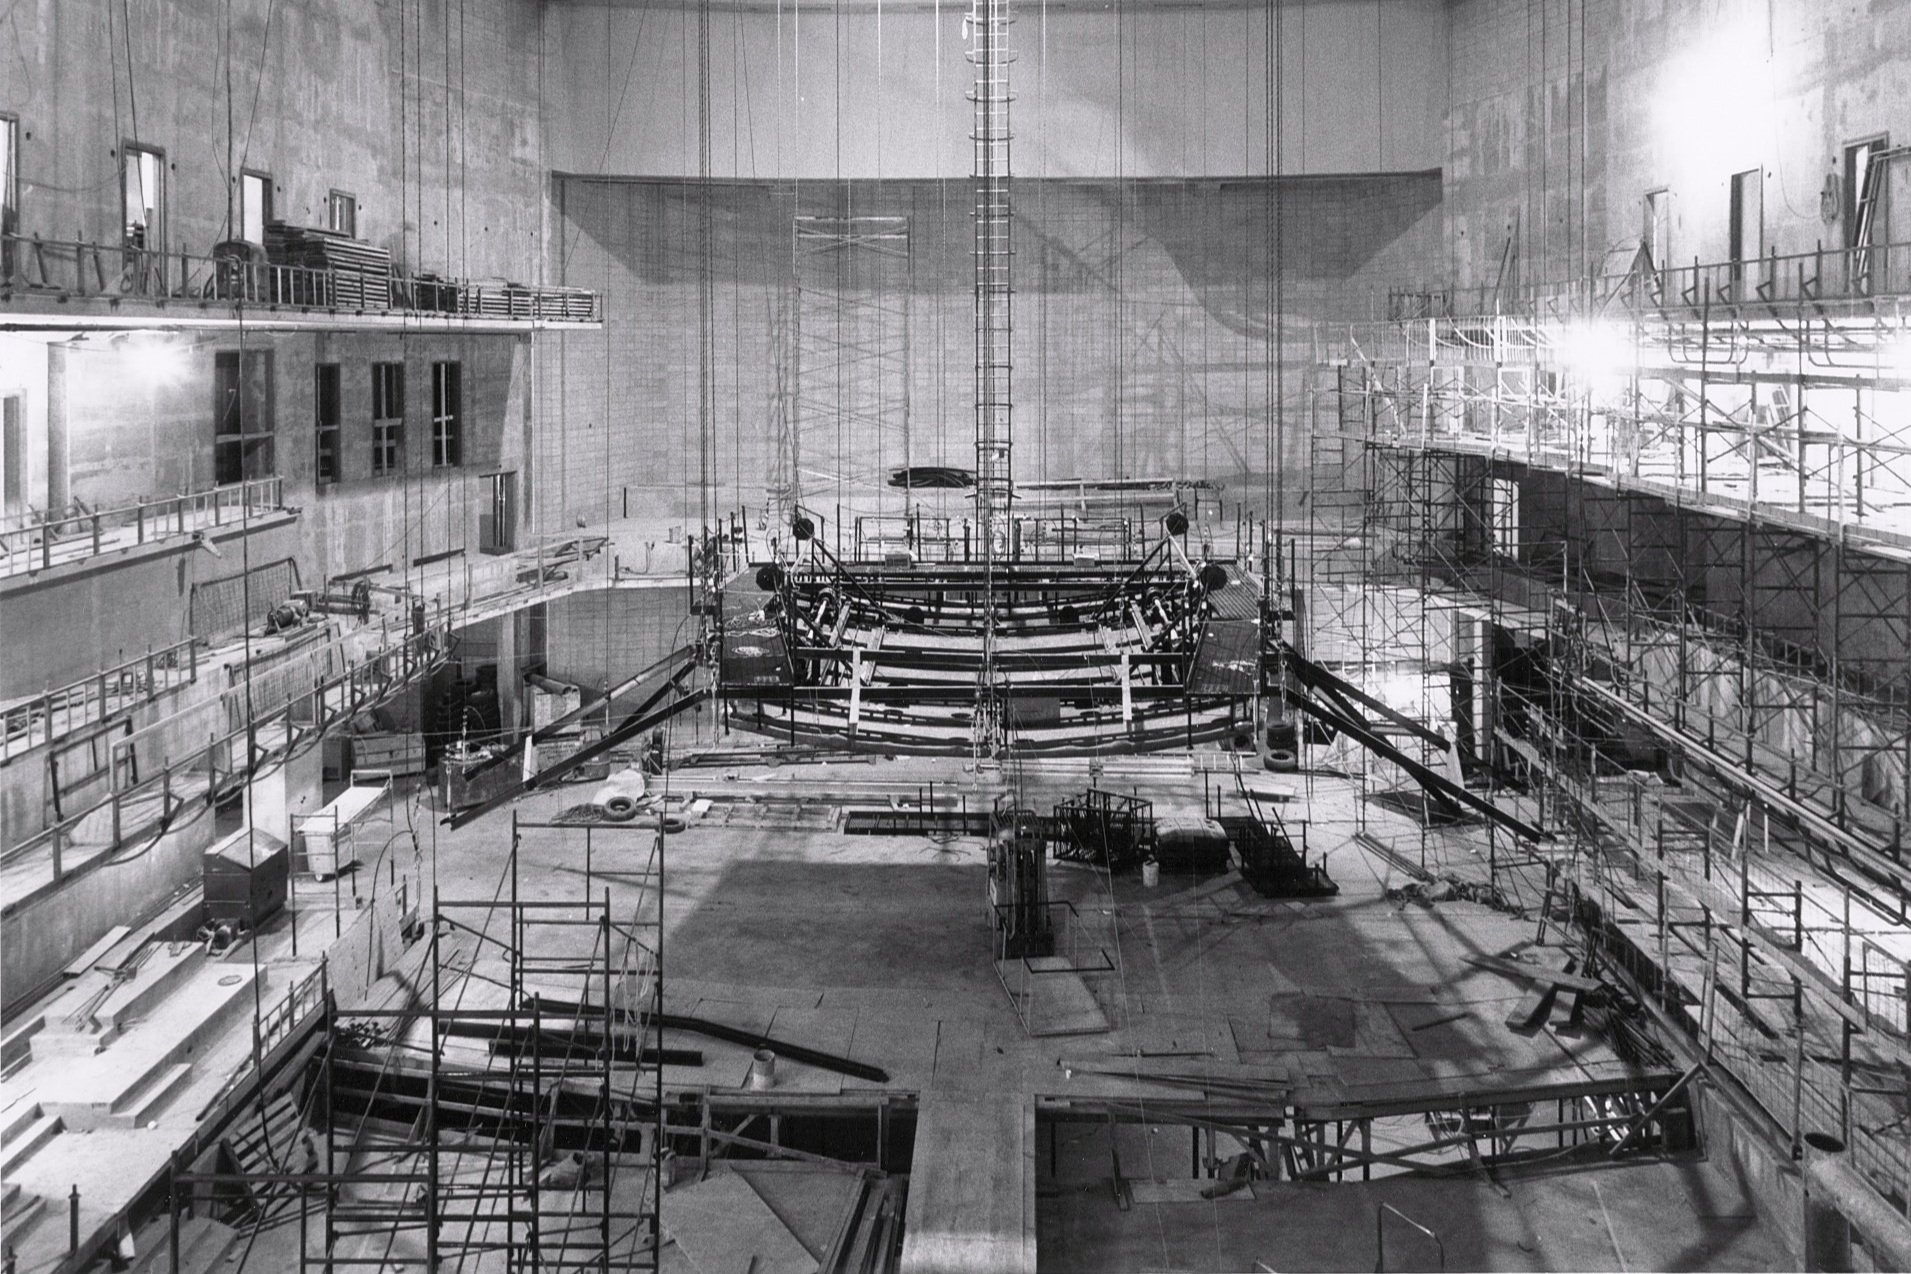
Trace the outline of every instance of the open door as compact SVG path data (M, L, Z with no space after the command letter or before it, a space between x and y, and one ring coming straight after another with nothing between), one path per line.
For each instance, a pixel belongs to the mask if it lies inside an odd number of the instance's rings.
M501 472L488 475L484 479L488 487L486 506L480 516L480 552L487 554L505 554L515 550L516 508L516 472Z

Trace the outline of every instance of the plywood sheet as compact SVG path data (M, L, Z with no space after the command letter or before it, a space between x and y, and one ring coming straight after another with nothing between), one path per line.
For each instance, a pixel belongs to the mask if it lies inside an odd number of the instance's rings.
M858 1013L856 1030L851 1042L852 1054L858 1060L884 1068L892 1078L886 1085L845 1076L840 1080L844 1088L917 1089L929 1086L935 1067L938 1024L935 1018L905 1011L865 1008Z
M754 1269L760 1274L817 1274L819 1263L745 1179L734 1175L724 1175L669 1191L662 1198L662 1230L703 1274Z
M803 1245L819 1261L826 1257L833 1242L845 1223L846 1214L863 1190L862 1176L826 1168L772 1161L767 1163L735 1163L732 1171L743 1177Z
M1268 997L1268 1014L1267 1037L1277 1045L1311 1049L1354 1046L1357 1038L1357 1017L1355 1001L1338 997L1278 994Z

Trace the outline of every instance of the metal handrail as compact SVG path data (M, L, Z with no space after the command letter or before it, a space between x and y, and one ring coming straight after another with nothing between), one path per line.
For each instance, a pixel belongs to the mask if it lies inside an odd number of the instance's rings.
M1447 1268L1444 1245L1437 1232L1413 1220L1390 1203L1380 1203L1376 1211L1376 1274L1381 1274L1385 1270L1384 1219L1386 1214L1390 1213L1434 1241L1438 1252L1441 1272Z
M58 561L62 564L95 556L105 551L142 544L243 520L249 514L283 510L283 480L277 476L247 480L189 493L74 514L41 517L0 528L0 577L48 569ZM108 535L131 527L135 533L129 542Z
M1438 287L1392 288L1385 299L1386 321L1415 321L1496 315L1583 315L1599 309L1694 309L1861 300L1911 294L1911 243L1875 243L1831 248L1817 243L1810 252L1768 253L1739 260L1664 265L1569 279L1553 279L1524 287Z
M52 689L0 711L0 747L11 746L24 737L27 748L50 743L110 715L109 703L115 695L125 701L122 706L149 702L165 691L197 680L197 644L190 637L56 689ZM65 714L65 720L55 727L58 715ZM42 727L36 739L35 725Z
M0 853L0 864L15 864L44 853L50 864L50 884L57 886L74 870L65 853L81 824L105 811L110 830L84 864L86 868L112 857L134 836L164 827L189 800L212 804L247 767L230 756L235 745L247 746L261 724L298 710L302 704L313 704L311 722L320 729L352 716L443 659L435 630L407 635L382 646L343 671L320 680L271 708L261 707L251 728L242 724L181 759L173 759L156 774L121 785L121 758L115 756L111 786L106 795ZM198 772L206 775L206 787L181 782L191 795L175 790L175 780ZM340 699L336 707L329 706L334 691Z
M1815 246L1811 251L1781 255L1774 250L1746 259L1669 264L1617 273L1547 281L1515 288L1496 286L1400 288L1388 292L1386 319L1396 321L1520 314L1553 315L1585 314L1610 306L1681 311L1734 306L1873 299L1911 294L1911 241L1846 247Z
M144 298L159 302L179 299L228 302L352 314L394 312L521 320L601 321L601 295L588 289L474 281L380 269L298 266L184 252L166 252L111 243L44 239L36 235L8 234L0 237L10 269L0 277L0 302L41 294L71 297Z

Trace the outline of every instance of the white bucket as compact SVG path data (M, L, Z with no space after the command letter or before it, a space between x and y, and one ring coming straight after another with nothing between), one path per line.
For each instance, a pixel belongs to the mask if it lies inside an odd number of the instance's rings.
M753 1090L767 1090L775 1086L775 1053L768 1049L759 1049L754 1052L747 1085Z
M1141 872L1142 883L1145 888L1154 888L1159 885L1160 869L1158 862L1147 860L1142 863Z

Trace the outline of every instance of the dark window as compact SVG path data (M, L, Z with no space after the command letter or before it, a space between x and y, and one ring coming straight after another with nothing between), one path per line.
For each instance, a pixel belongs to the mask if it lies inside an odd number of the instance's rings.
M516 518L516 472L505 472L487 475L490 487L486 510L480 516L480 550L485 553L498 554L514 551Z
M220 351L215 354L214 397L214 480L221 485L271 475L274 471L272 396L272 360L270 350Z
M461 463L462 425L461 364L457 362L435 362L433 367L432 462L435 467L457 466Z
M402 363L374 363L372 367L372 473L377 474L396 472L402 467L404 443L404 367Z
M18 123L16 117L0 113L0 236L12 236L18 234L18 174L19 162ZM11 237L0 237L0 279L11 280L14 267L14 249Z
M352 237L356 237L356 198L349 191L331 190L328 196L327 207L327 225L330 230Z
M321 485L339 481L342 469L340 447L340 365L336 363L320 363L315 366L315 481Z

